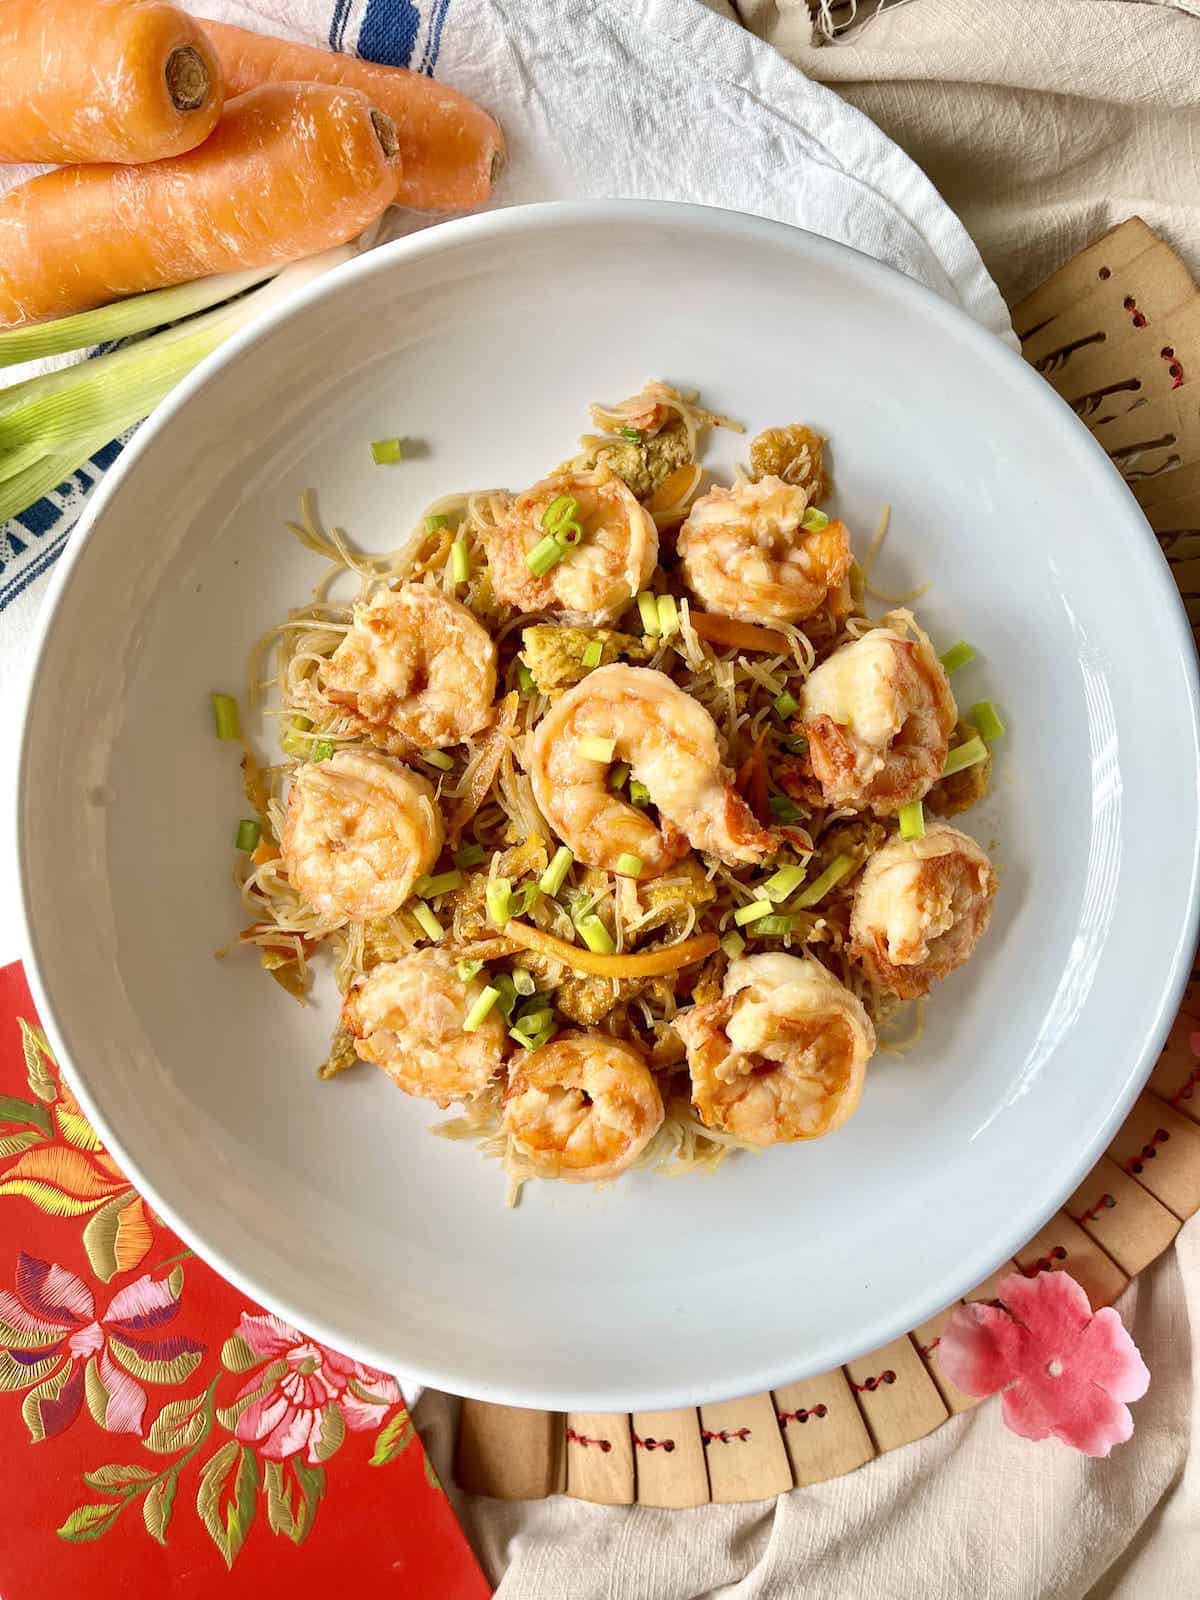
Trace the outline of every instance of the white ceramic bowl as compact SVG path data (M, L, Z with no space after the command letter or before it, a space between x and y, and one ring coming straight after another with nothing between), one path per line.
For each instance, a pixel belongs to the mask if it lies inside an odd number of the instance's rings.
M765 1388L876 1348L971 1288L1036 1230L1098 1157L1146 1075L1176 1004L1195 926L1198 732L1192 647L1177 595L1145 521L1103 453L1046 384L1000 343L915 284L844 248L772 223L687 206L604 204L511 210L453 223L367 254L213 357L158 410L108 479L58 570L26 715L19 828L34 989L49 1031L111 1149L172 1225L245 1290L335 1346L450 1390L517 1403L600 1410L663 1407ZM299 1009L245 955L213 960L241 919L231 880L231 832L243 809L234 750L213 739L208 691L242 686L250 641L308 592L317 566L282 529L304 486L317 485L324 514L368 548L391 547L425 502L454 487L528 483L571 450L592 398L619 399L654 375L691 386L754 429L804 418L832 436L838 507L862 550L885 501L894 507L883 586L934 581L919 611L940 644L970 638L981 659L954 681L963 702L993 696L1008 719L991 802L965 820L1004 868L992 928L973 962L933 994L926 1037L908 1059L876 1058L857 1114L836 1137L731 1161L709 1180L634 1174L608 1190L534 1184L511 1212L496 1167L423 1131L439 1114L366 1069L326 1085L315 1078L335 1009L329 979L315 1008ZM367 442L396 432L423 442L400 467L374 468ZM745 442L721 436L716 457L730 467Z

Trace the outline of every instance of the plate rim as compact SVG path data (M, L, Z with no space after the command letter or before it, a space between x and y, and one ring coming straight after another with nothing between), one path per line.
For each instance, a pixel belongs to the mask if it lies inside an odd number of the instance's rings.
M101 526L108 505L134 467L210 379L285 322L302 316L315 302L343 291L360 278L391 270L394 264L485 238L583 225L663 223L793 245L797 242L834 268L850 261L855 271L920 305L950 333L1008 372L1043 407L1048 400L1109 482L1113 518L1123 520L1130 543L1159 592L1163 628L1181 669L1193 748L1200 748L1200 671L1184 604L1152 530L1113 463L1074 412L1016 351L944 296L861 251L787 223L717 207L667 200L585 200L514 206L443 222L369 250L303 286L202 360L147 418L90 498L57 564L38 617L27 679L21 693L17 775L9 817L18 868L18 930L26 976L41 1020L63 1071L106 1148L168 1226L239 1292L329 1345L386 1372L397 1365L395 1355L339 1332L328 1320L268 1291L186 1219L142 1174L96 1099L68 1044L42 977L26 848L27 776L42 664L74 569ZM1200 776L1193 792L1188 914L1176 936L1155 1011L1142 1037L1122 1092L1100 1127L1070 1165L1070 1181L1005 1232L1002 1242L974 1254L960 1293L985 1278L1039 1231L1096 1164L1144 1086L1174 1020L1189 975L1200 919ZM496 1382L442 1363L433 1355L403 1359L401 1378L456 1394L535 1409L623 1412L693 1406L730 1396L701 1394L683 1378L666 1391L598 1386L548 1391L518 1377ZM817 1372L844 1365L903 1336L953 1301L942 1280L915 1297L901 1313L886 1309L858 1328L836 1361L822 1361ZM793 1381L806 1362L781 1356L731 1380L735 1395L758 1394Z

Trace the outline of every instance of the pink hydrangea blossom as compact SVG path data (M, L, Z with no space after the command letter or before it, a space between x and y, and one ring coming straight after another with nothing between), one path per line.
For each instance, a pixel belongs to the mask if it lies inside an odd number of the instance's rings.
M1149 1384L1149 1372L1117 1313L1109 1307L1093 1313L1086 1293L1065 1271L1042 1272L1030 1279L1017 1272L1000 1282L996 1304L968 1303L956 1309L940 1339L937 1356L947 1377L966 1393L980 1397L1000 1392L1004 1422L1015 1432L1032 1440L1052 1435L1089 1456L1107 1456L1113 1445L1129 1439L1134 1427L1126 1402L1142 1398Z

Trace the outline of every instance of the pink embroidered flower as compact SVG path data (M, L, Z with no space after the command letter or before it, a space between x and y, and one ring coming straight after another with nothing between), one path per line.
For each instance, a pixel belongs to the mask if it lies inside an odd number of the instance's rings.
M352 1360L305 1336L272 1314L254 1315L243 1312L237 1332L256 1358L270 1363L252 1376L239 1392L231 1411L238 1413L233 1429L240 1440L256 1444L266 1459L283 1460L305 1449L311 1465L329 1458L342 1442L346 1428L361 1432L378 1426L389 1409L403 1398L395 1379Z
M92 1292L73 1271L20 1253L14 1291L0 1291L0 1339L6 1344L0 1357L0 1388L37 1388L24 1402L23 1414L35 1442L61 1433L76 1419L85 1395L95 1421L109 1432L141 1434L148 1394L136 1378L159 1383L178 1382L194 1369L206 1347L183 1335L148 1340L146 1333L173 1319L179 1308L178 1279L153 1280L147 1273L118 1292L98 1319Z
M1001 1391L1003 1421L1023 1438L1042 1439L1051 1434L1089 1456L1107 1456L1113 1445L1130 1438L1134 1426L1125 1402L1139 1399L1147 1390L1150 1373L1116 1312L1109 1307L1093 1314L1086 1293L1067 1273L1055 1270L1028 1278L1016 1272L998 1285L998 1304L966 1304L956 1309L940 1340L937 1357L950 1380L970 1395L983 1396Z

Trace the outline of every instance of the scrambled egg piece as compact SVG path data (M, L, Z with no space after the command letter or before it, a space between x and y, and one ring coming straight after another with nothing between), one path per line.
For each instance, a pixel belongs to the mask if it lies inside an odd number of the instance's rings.
M965 811L985 798L989 791L992 768L992 755L990 749L986 759L973 766L939 780L930 790L925 798L925 805L933 813L942 817L953 816ZM951 748L955 748L978 735L978 729L968 722L960 719L951 740Z
M584 665L582 658L586 645L597 640L602 644L601 666L621 659L638 662L649 659L650 650L642 639L609 629L594 627L564 627L541 624L523 629L521 658L529 670L540 693L554 697L585 678L593 668Z
M664 928L668 934L680 936L690 907L700 908L715 901L717 890L697 861L688 857L669 870L665 877L639 886L639 895L650 914L637 927L636 936L640 942L650 931Z
M673 471L692 461L686 429L681 419L674 418L655 434L640 441L616 437L594 445L576 464L584 463L588 469L603 462L622 480L637 498L644 501L654 493Z

